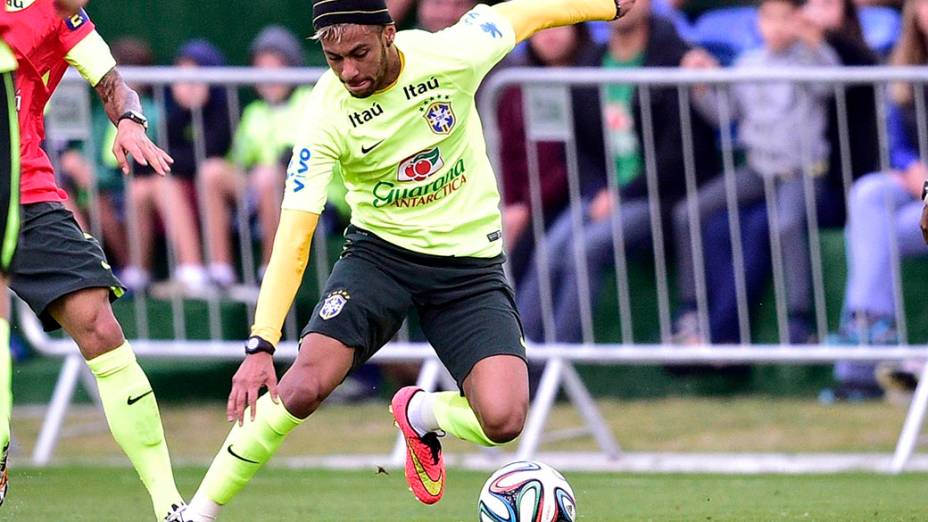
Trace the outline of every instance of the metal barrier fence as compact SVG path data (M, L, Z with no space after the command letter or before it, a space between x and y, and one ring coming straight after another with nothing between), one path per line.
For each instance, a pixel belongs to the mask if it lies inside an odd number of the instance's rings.
M635 308L631 295L620 213L612 213L611 234L618 306L608 319L619 323L622 338L619 344L593 344L595 289L586 284L589 267L580 241L573 241L573 251L548 252L543 217L536 211L532 216L540 281L548 281L548 265L555 256L569 257L578 274L581 345L556 342L553 291L542 282L540 306L544 325L544 343L529 346L529 359L546 364L517 453L520 458L530 458L542 444L545 420L562 385L603 452L612 459L620 457L620 450L573 364L702 364L721 363L808 364L839 361L897 361L928 358L925 347L908 345L897 252L894 256L893 281L901 344L892 347L805 345L791 345L787 342L784 272L775 235L771 233L774 287L780 343L752 346L749 305L744 272L743 247L734 187L735 163L731 114L721 110L721 153L726 186L726 207L729 212L740 344L687 347L670 344L672 329L668 259L660 199L657 195L657 178L652 115L648 108L653 90L668 86L678 93L684 160L683 182L690 202L696 196L695 155L707 152L693 150L693 131L690 119L690 86L704 84L718 87L743 82L796 82L802 85L829 84L837 103L844 189L849 192L851 184L845 90L848 85L873 84L883 171L888 168L888 144L882 109L885 90L891 81L914 82L923 93L928 71L922 68L851 68L747 71L743 70L687 71L676 69L509 69L492 75L483 86L480 103L491 159L499 171L500 135L495 116L499 98L505 88L547 86L566 106L564 126L574 128L568 88L582 86L602 89L611 84L633 84L642 110L642 155L648 190L647 212L655 272L660 342L638 343L632 333ZM151 340L151 325L144 293L133 295L137 338L131 340L139 357L182 359L239 359L242 350L240 340L223 340L220 294L205 294L209 340L188 339L184 313L184 295L171 294L172 340ZM313 84L322 70L257 71L246 68L179 69L171 68L121 69L129 83L152 86L155 102L163 108L171 83L200 82L220 87L225 93L234 130L240 116L239 88L265 83ZM25 307L21 307L23 332L42 353L66 358L33 458L38 465L50 461L67 408L84 368L71 340L48 337ZM69 77L62 87L62 97L48 119L50 140L93 140L85 124L89 119L88 91L76 77ZM425 361L418 382L428 389L451 383L427 344L411 342L407 330L376 356L375 361ZM819 340L828 334L815 199L808 196L811 180L806 180L804 193L812 270L815 325ZM928 402L927 369L922 374L891 464L877 468L900 472L915 449ZM582 238L583 214L575 137L562 129L553 133L566 145L570 225L574 237ZM696 207L690 203L688 212L694 260L698 319L704 332L708 330L707 289L703 264L702 227ZM257 286L246 193L234 204L244 285ZM532 206L539 209L542 168L534 151L535 142L552 138L543 132L535 136L526 133ZM314 239L314 265L320 289L330 269L322 226ZM283 359L295 358L299 318L291 311L279 353ZM198 164L205 160L205 129L201 110L193 110L193 133ZM92 186L89 216L91 232L103 239L101 220L95 202L100 193ZM917 103L920 152L926 158L925 104ZM608 187L622 209L613 161L606 156ZM133 209L126 205L129 245L137 244L132 220ZM164 148L168 141L164 118L160 118L156 141ZM205 189L201 175L195 178L200 208ZM173 246L167 240L169 269L177 263ZM398 439L393 462L402 463L402 442ZM248 323L253 319L254 301L246 302ZM771 230L776 228L777 212L771 212ZM202 237L206 238L205 220L200 217ZM207 246L203 263L209 263L211 254ZM770 190L764 194L769 209Z

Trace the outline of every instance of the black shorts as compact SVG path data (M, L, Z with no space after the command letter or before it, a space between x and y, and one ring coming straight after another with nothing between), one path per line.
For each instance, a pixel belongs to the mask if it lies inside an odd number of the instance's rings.
M513 292L506 279L502 267L504 256L487 259L442 257L415 253L391 244L371 233L352 226L345 233L345 247L330 276L323 294L302 334L320 333L355 349L353 368L361 366L395 335L412 307L417 309L423 331L442 362L460 386L478 361L495 355L510 355L525 359L525 350L521 322L515 305Z
M9 273L19 234L20 224L19 184L20 178L20 158L19 129L14 94L15 90L12 73L6 72L0 76L0 272Z
M16 254L13 259L10 286L13 291L28 304L40 319L46 332L56 330L61 327L50 315L47 309L50 304L63 296L86 288L106 288L110 290L110 301L123 296L125 289L113 273L97 240L82 231L71 213L60 202L23 205L22 231Z

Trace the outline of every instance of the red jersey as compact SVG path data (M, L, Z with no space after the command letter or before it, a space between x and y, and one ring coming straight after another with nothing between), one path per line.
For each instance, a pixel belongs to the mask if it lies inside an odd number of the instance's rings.
M41 145L45 137L44 114L48 101L70 64L77 66L83 76L95 85L99 80L115 63L108 49L97 34L93 23L83 10L69 18L63 19L57 15L53 0L36 0L20 10L6 14L14 23L4 35L4 40L13 48L18 64L16 75L16 94L19 113L21 148L21 200L23 204L66 200L68 195L57 186L52 165Z

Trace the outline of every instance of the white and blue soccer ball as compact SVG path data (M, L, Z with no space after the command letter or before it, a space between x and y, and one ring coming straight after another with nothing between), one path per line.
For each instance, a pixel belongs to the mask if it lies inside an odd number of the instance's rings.
M564 477L553 468L540 462L528 461L517 461L509 464L499 469L491 475L482 488L479 499L478 508L480 522L574 522L576 518L576 503L572 489Z

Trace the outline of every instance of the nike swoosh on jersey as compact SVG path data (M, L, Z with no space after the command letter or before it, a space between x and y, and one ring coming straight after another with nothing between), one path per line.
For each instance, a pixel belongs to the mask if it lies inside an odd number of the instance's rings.
M138 396L134 398L130 396L127 400L127 404L131 406L143 398L153 393L153 390L149 390L149 391Z
M366 147L362 145L361 150L362 154L366 154L370 152L384 142L386 140L382 140L369 147Z
M245 462L255 464L260 464L259 462L243 457L234 452L232 448L232 447L231 443L227 448L228 453L230 454L237 459L238 459Z
M439 476L438 480L433 480L427 473L413 450L409 447L409 452L418 476L422 482L426 490L429 494L434 496L439 494L442 488L441 481L441 476Z

